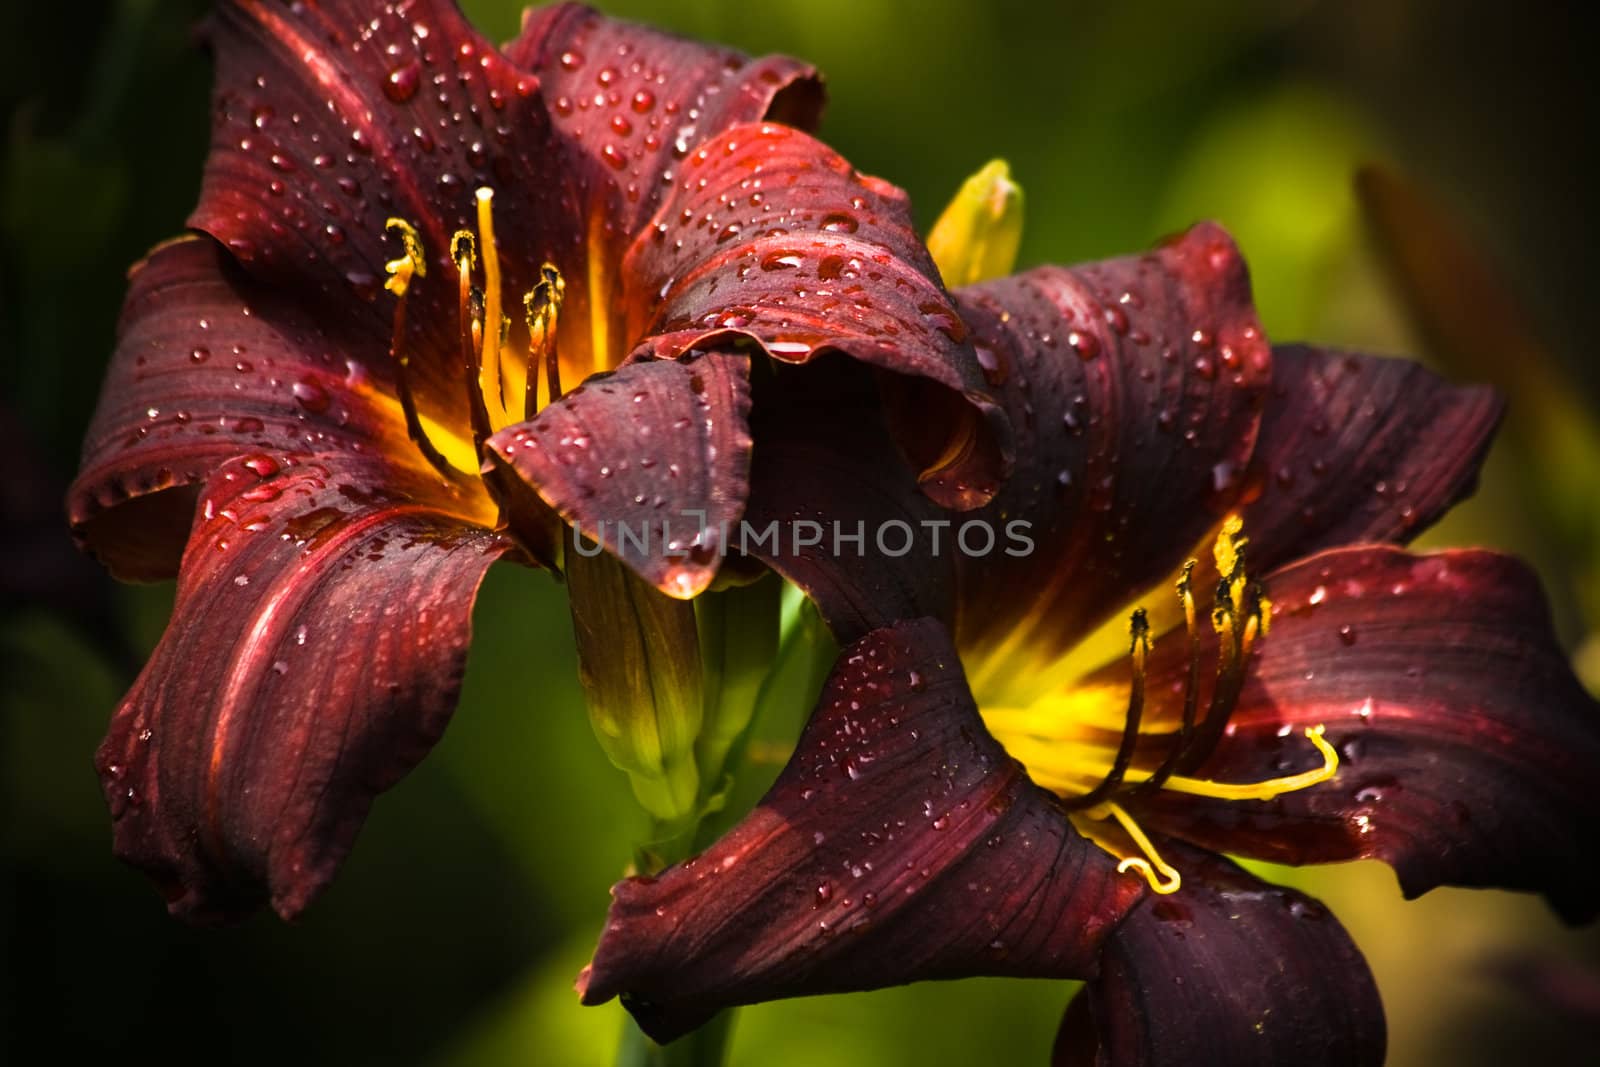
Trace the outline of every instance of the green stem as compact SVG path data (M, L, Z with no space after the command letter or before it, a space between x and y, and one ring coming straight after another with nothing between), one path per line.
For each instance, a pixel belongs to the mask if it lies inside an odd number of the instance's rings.
M739 724L701 749L708 763L738 769L715 810L703 811L697 822L654 822L650 838L636 850L635 868L650 875L703 850L757 802L777 773L777 767L754 765L747 757L752 739L758 730L768 738L792 741L798 734L838 650L809 602L790 600L775 655L769 639L752 638L761 616L778 608L769 591L753 589L736 598L703 607L700 621L703 651L709 650L705 682L712 716ZM656 1044L628 1017L617 1052L616 1067L721 1067L725 1060L736 1012L730 1007L702 1027L666 1046ZM758 690L751 682L751 669L758 660L766 663ZM726 703L749 703L748 716Z

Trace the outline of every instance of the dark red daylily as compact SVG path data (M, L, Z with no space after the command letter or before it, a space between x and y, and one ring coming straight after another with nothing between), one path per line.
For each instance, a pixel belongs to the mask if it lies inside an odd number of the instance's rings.
M972 507L994 492L1005 425L897 189L862 175L806 133L822 106L816 73L789 58L750 59L561 5L533 12L503 52L481 39L447 0L226 0L205 27L217 64L212 148L190 236L162 245L134 269L115 354L68 506L76 536L122 578L178 578L177 609L159 648L115 716L97 761L116 822L116 851L157 878L184 916L233 916L267 898L285 916L298 913L334 873L373 798L423 757L446 724L461 679L475 589L497 558L560 566L562 522L649 525L699 511L708 531L741 516L748 484L752 371L762 409L811 361L859 367L888 396L904 390L962 412L949 441L906 436L925 492L944 503ZM717 570L716 543L662 538L618 553L647 582L676 598L698 594Z
M1536 578L1512 558L1474 549L1414 555L1398 547L1470 490L1502 407L1488 389L1451 387L1412 363L1299 347L1269 348L1254 317L1243 261L1223 231L1204 224L1148 255L1069 269L1048 267L958 291L957 300L1017 431L1017 472L988 507L961 520L1031 521L1031 555L877 560L876 601L852 591L862 572L818 556L777 560L809 588L837 632L851 638L787 769L754 812L700 857L650 878L622 882L591 967L578 984L587 1004L619 995L649 1033L668 1041L733 1003L977 974L1089 979L1065 1018L1055 1055L1063 1063L1379 1063L1384 1053L1384 1016L1370 972L1346 933L1316 900L1264 882L1215 852L1295 864L1377 857L1393 865L1408 898L1443 884L1539 890L1571 922L1600 911L1600 882L1582 853L1600 829L1592 778L1600 768L1600 708L1579 688L1556 641ZM864 515L926 515L905 475L884 474L855 504ZM893 611L936 616L896 622Z

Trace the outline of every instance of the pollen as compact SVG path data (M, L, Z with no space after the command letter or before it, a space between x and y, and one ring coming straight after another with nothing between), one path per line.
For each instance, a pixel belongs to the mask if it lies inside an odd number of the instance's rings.
M403 218L389 217L386 222L386 230L397 234L402 244L403 256L385 263L385 270L389 277L384 286L391 292L401 297L405 297L413 277L426 277L426 260L421 239L415 227Z
M402 254L386 264L388 290L397 296L391 351L397 367L397 390L410 436L431 465L449 480L458 481L483 472L488 439L499 430L531 417L539 408L537 373L543 363L551 386L546 402L560 396L559 372L555 365L555 335L565 284L558 269L548 262L540 268L537 284L522 298L528 311L529 347L527 361L507 359L512 322L505 314L505 277L495 231L493 190L485 186L474 193L476 228L455 231L448 253L456 268L458 287L457 353L429 353L459 367L464 395L448 409L458 414L454 420L420 413L406 373L411 360L407 322L407 300L416 279L427 277L427 252L416 227L406 219L388 218L385 229L399 242Z

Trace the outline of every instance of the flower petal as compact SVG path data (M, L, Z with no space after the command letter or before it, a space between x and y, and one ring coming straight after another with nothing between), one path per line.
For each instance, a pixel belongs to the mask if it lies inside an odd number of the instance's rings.
M1341 925L1321 904L1303 894L1265 884L1225 859L1175 845L1170 856L1184 871L1183 889L1171 896L1148 896L1105 943L1099 977L1088 984L1069 1008L1056 1046L1056 1065L1191 1064L1197 1067L1277 1067L1281 1065L1356 1067L1383 1063L1387 1029L1378 992L1366 962Z
M1322 553L1267 576L1275 614L1225 736L1195 777L1244 783L1296 773L1320 761L1302 732L1321 723L1341 758L1338 774L1324 784L1266 801L1222 801L1163 792L1137 802L1141 818L1164 831L1228 852L1295 864L1374 857L1392 864L1408 898L1444 883L1542 891L1559 912L1576 922L1600 911L1600 880L1587 858L1600 833L1600 804L1592 782L1600 760L1600 707L1580 688L1556 640L1537 579L1523 564L1496 553L1461 550L1417 557L1390 547L1362 546ZM1179 717L1185 641L1159 641L1151 662L1145 714L1153 720Z
M645 579L671 595L688 598L702 591L715 575L729 527L742 517L748 488L751 443L746 421L750 406L748 356L735 352L711 352L683 362L648 360L629 364L610 374L592 377L526 422L503 430L488 445L564 519L614 552Z
M944 505L969 509L991 497L1005 468L1006 422L986 390L967 331L938 280L938 271L914 231L907 198L898 188L859 174L825 145L789 127L768 123L734 127L692 153L675 169L676 181L622 263L628 337L645 337L638 352L671 357L727 332L752 337L778 360L804 364L822 352L837 351L884 371L897 436L921 471L925 492Z
M162 246L134 270L119 329L118 342L85 443L81 469L68 495L68 515L76 536L120 577L147 580L172 577L189 530L197 486L227 460L242 457L340 453L383 458L443 505L473 516L485 503L468 493L453 498L439 479L425 475L425 462L407 438L386 361L377 359L380 345L339 319L314 320L291 294L253 281L209 238L189 238Z
M1296 345L1275 347L1272 392L1264 413L1254 459L1261 494L1242 511L1252 567L1262 571L1325 548L1364 542L1408 542L1471 491L1505 405L1491 388L1453 386L1412 361L1378 358Z
M226 463L203 487L201 509L181 567L174 617L148 665L115 714L96 761L114 820L116 853L151 875L166 892L173 912L195 920L239 917L268 897L279 914L292 918L324 887L353 841L372 799L417 763L437 739L451 713L464 669L472 603L484 570L510 546L499 535L464 525L456 516L383 490L395 481L392 470L331 455L280 462L263 457Z
M660 1041L681 1035L730 1005L805 994L869 989L921 979L987 974L1067 977L1091 974L1100 941L1144 891L1139 880L1114 874L1112 858L1073 831L1048 794L1035 787L983 729L942 626L925 619L876 632L845 650L788 767L756 809L703 855L653 877L620 882L594 961L578 984L586 1004L621 996L644 1030Z
M384 262L399 254L398 246L384 238L386 217L400 216L417 227L429 257L429 276L413 286L411 321L418 334L413 359L418 394L458 401L460 390L456 275L448 251L455 230L474 227L474 189L486 185L529 199L533 208L500 212L499 241L517 253L504 261L508 293L529 289L541 262L583 235L579 212L552 206L562 189L537 78L512 66L471 27L450 0L423 0L377 5L356 0L287 5L259 0L226 0L207 24L206 37L215 55L214 126L201 200L189 223L222 241L254 276L293 290L326 311L387 339L393 302L381 289Z
M1201 224L1149 254L1071 268L1046 267L960 291L961 310L1017 435L1017 469L986 512L998 521L1030 521L1038 550L1023 559L991 554L965 573L959 635L963 647L988 645L1014 633L1049 654L1059 653L1136 594L1174 569L1241 494L1271 369L1271 356L1252 307L1246 266L1230 238L1214 224Z
M775 375L759 382L751 431L760 444L755 452L746 520L738 548L758 557L807 593L837 641L844 645L897 621L930 616L948 622L952 615L956 538L950 517L927 497L897 450L873 375L863 367L835 354L804 368L777 366Z
M571 164L585 171L583 183L604 206L600 209L615 232L631 235L655 210L668 183L662 179L699 143L739 123L769 119L810 130L820 116L824 96L819 76L811 66L782 55L751 59L733 50L697 42L605 16L582 4L564 3L525 12L521 35L505 48L508 59L538 76L556 128L568 147Z

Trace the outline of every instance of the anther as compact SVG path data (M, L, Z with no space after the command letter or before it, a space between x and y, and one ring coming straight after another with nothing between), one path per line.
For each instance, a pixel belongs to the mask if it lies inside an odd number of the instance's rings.
M543 361L547 384L547 402L555 402L562 394L557 346L560 309L564 300L565 282L558 269L548 262L541 267L541 278L537 285L523 297L529 341L525 394L524 418L531 417L537 409L537 387L539 363Z
M385 270L390 275L384 286L397 297L391 336L390 353L395 365L396 390L399 397L409 437L432 467L448 480L457 481L461 475L436 448L424 430L409 382L409 356L405 348L407 295L413 278L426 277L426 259L424 246L414 226L402 219L390 217L386 222L386 231L397 234L402 244L403 256L385 263Z

